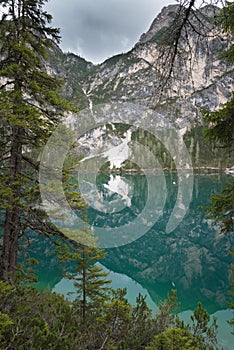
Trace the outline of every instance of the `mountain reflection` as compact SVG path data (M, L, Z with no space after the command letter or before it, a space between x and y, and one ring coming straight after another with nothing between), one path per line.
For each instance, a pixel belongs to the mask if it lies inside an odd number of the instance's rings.
M230 288L230 268L231 258L228 254L233 244L233 238L229 235L225 236L218 233L216 224L207 218L199 206L208 205L210 195L219 191L225 183L232 179L230 175L221 174L209 175L195 175L193 197L188 211L181 223L170 233L166 233L166 226L176 202L178 189L178 180L176 172L165 176L166 198L164 202L165 188L159 186L153 195L157 196L154 210L163 203L163 210L159 210L158 219L146 233L131 243L119 247L106 249L108 254L101 263L107 268L112 271L127 275L146 289L155 303L166 297L169 290L176 289L181 303L181 311L195 308L198 300L202 302L205 308L211 313L228 307L228 292ZM147 179L144 175L121 175L99 174L94 180L91 175L86 177L90 208L87 213L89 221L95 232L98 228L107 226L114 227L124 225L137 217L144 209L149 195ZM49 239L31 233L30 246L27 250L27 255L37 258L39 262L36 271L39 277L38 286L53 288L62 278L62 271L53 249L55 248ZM64 268L68 270L73 267L68 265ZM152 182L158 175L152 175ZM94 205L96 201L100 207Z
M170 289L177 289L182 310L192 309L196 307L198 300L202 302L209 311L213 312L227 307L230 274L229 267L231 259L228 254L233 243L232 237L219 234L215 223L205 217L203 210L198 210L198 206L207 205L210 195L219 191L223 183L230 180L230 176L220 175L203 175L195 176L193 198L186 216L177 228L170 234L165 234L165 228L174 206L177 194L176 174L167 175L167 198L164 208L163 214L152 228L143 236L134 242L125 246L109 249L106 257L103 262L108 269L128 275L147 289L152 299L156 302L161 298L165 298ZM131 176L135 184L134 203L137 209L142 207L145 197L147 184L143 176Z

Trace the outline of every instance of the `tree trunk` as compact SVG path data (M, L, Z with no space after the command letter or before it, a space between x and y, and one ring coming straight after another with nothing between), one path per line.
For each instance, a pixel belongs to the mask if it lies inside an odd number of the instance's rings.
M2 265L1 278L5 281L9 282L14 283L15 279L15 274L17 262L18 248L18 231L20 223L19 214L19 210L16 206L15 208L7 210L4 230L3 237L2 260Z
M20 177L21 173L22 161L22 129L17 126L13 126L12 131L12 145L10 153L10 179L9 184L12 190L12 194L9 199L8 209L6 209L4 230L3 231L3 243L1 261L1 279L8 282L14 283L15 279L15 275L17 262L18 248L18 240L20 228L20 208L19 203L20 197L21 181Z

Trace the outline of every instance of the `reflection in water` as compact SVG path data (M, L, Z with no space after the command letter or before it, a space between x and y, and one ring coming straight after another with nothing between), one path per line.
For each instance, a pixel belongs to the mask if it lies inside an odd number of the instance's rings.
M129 185L122 177L118 175L116 176L110 175L110 179L108 182L108 184L104 184L104 188L108 190L112 193L114 193L121 197L125 205L125 206L130 207L131 205L131 197L129 197L130 191Z
M230 236L218 235L215 223L205 217L204 212L198 209L198 206L207 205L210 195L218 191L222 186L222 182L226 181L231 177L217 175L213 176L195 176L194 194L189 210L184 219L172 233L165 233L165 228L174 206L177 197L176 174L167 175L167 199L163 210L163 214L151 229L143 236L131 244L116 248L108 249L108 253L103 262L110 270L126 274L138 282L147 289L155 303L160 299L165 297L168 291L173 288L177 289L182 310L194 309L199 299L210 313L227 307L229 284L229 271L230 257L228 253L233 243ZM132 200L132 212L122 213L122 220L130 220L143 205L146 200L147 186L143 176L132 176L135 189ZM95 224L100 225L104 220L99 213L95 215L91 210ZM108 219L114 225L117 218L113 213Z
M115 178L128 183L128 185L133 191L131 199L131 207L127 206L123 206L124 202L123 197L117 195L112 197L106 195L106 189L112 181L111 175L97 177L91 174L85 174L83 178L82 187L82 192L88 194L88 192L83 190L86 183L90 183L94 184L94 178L97 196L106 200L106 205L109 210L101 211L92 206L88 210L88 215L89 221L95 228L94 232L98 239L100 246L106 248L125 245L135 241L146 233L162 215L167 192L166 185L165 176L160 173L156 175L147 175L147 179L143 176L139 176L139 180L135 181L138 177L130 176L126 176L123 180L118 174ZM93 201L92 195L89 191L88 204ZM117 204L115 211L110 209ZM142 179L146 186L142 185ZM117 197L121 200L117 202ZM138 186L140 183L140 191Z
M96 174L84 174L83 176L81 190L83 196L88 205L93 209L105 214L110 213L118 212L122 210L126 207L131 207L132 188L132 184L124 178L118 175L112 175L108 176L107 180L103 183L99 183L100 188L97 187L96 182Z
M217 227L214 222L206 218L203 211L198 209L199 206L207 205L210 195L219 191L226 182L232 179L230 175L200 175L195 177L193 197L189 210L180 225L171 233L166 233L166 226L174 207L177 198L178 184L176 173L166 176L166 199L164 205L164 194L165 190L161 185L155 190L155 210L159 209L158 221L149 229L147 233L130 244L120 247L107 249L107 255L102 263L109 270L117 273L111 275L115 287L131 286L136 280L135 289L131 287L131 294L140 291L147 291L149 298L156 303L161 299L165 298L169 290L176 289L181 303L181 311L192 310L197 307L197 301L201 301L210 314L216 313L221 317L230 317L230 312L225 313L220 311L228 308L228 294L230 282L229 269L231 259L228 252L233 244L233 238L229 236L224 236L217 233ZM116 176L101 174L95 179L96 192L93 198L97 195L103 198L102 204L109 209L105 212L94 206L89 208L88 213L89 223L94 226L94 230L105 225L112 227L120 226L130 222L143 211L149 194L147 181L145 176L137 175ZM55 255L51 252L49 240L33 235L31 245L31 254L38 259L40 264L37 270L41 284L48 286L52 289L61 279L61 275ZM223 332L229 334L229 327L224 320L222 324ZM163 209L160 213L161 199L163 204ZM230 350L226 343L223 349ZM89 194L89 201L95 202ZM114 203L118 204L114 211ZM152 180L158 175L152 175ZM86 182L92 184L94 180Z
M162 215L158 215L159 219L146 234L130 244L115 248L107 249L107 255L102 262L109 270L127 275L147 289L153 301L156 302L160 299L165 297L171 288L177 289L181 304L181 310L194 309L199 299L210 313L227 307L229 284L229 271L230 257L228 253L233 243L233 237L218 234L216 224L205 217L203 210L199 210L197 206L206 205L211 194L219 191L225 182L230 181L230 176L225 175L201 176L195 176L193 199L191 203L190 208L181 224L170 234L165 233L165 228L176 201L177 195L177 174L166 175L167 196ZM87 214L89 221L94 227L94 232L99 227L107 225L113 228L128 223L143 211L148 195L147 179L143 175L112 176L103 174L97 177L97 193L103 193L105 205L121 202L121 199L125 204L125 208L120 211L105 213L90 207ZM50 241L35 235L31 239L31 254L38 258L40 263L38 270L39 274L44 274L43 280L45 284L47 273L49 282L49 274L59 277L60 272L57 260L50 247ZM157 190L156 205L163 199L163 188L159 186ZM115 197L109 196L110 189L117 192ZM131 206L126 205L126 196ZM152 174L152 178L158 176Z

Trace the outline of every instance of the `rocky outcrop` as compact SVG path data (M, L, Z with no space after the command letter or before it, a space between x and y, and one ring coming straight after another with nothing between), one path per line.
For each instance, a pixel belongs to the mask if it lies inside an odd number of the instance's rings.
M182 58L178 58L175 62L174 74L169 86L159 98L160 66L159 68L160 40L164 39L165 28L171 25L178 11L178 5L170 5L165 7L153 22L147 33L143 34L133 49L125 54L117 55L96 66L73 54L51 53L49 66L52 74L59 75L65 79L65 89L64 94L71 100L75 101L80 110L93 104L121 101L128 101L143 104L155 109L181 127L201 118L200 107L213 110L221 104L226 102L231 96L234 84L233 67L226 64L221 55L224 49L225 40L223 41L216 28L212 24L218 9L211 6L206 6L200 11L191 16L190 20L196 29L201 30L197 18L201 18L206 24L206 31L207 41L203 37L199 38L194 30L188 30L188 40L189 44L182 40L180 48L180 54Z
M143 44L149 41L150 40L158 33L169 26L173 20L174 14L177 13L178 9L179 9L179 5L171 5L164 7L157 17L155 18L146 34L144 32L141 36L138 44Z
M225 47L226 40L223 40L213 23L219 9L213 6L206 6L198 12L192 14L190 20L194 28L201 31L199 18L206 23L206 39L198 36L194 30L188 29L186 42L182 39L179 49L180 55L175 61L174 72L169 84L161 94L159 87L162 81L162 63L159 58L162 53L160 44L168 27L172 25L175 17L179 12L178 4L165 7L153 22L147 33L143 34L132 50L124 54L116 55L97 66L72 53L65 54L55 45L54 50L50 50L47 65L48 72L64 79L65 83L64 96L77 105L78 109L92 108L96 105L105 103L128 102L139 104L153 109L161 114L164 120L174 124L177 128L189 131L193 125L202 122L201 109L215 110L231 97L234 85L233 66L228 65L221 55ZM211 161L208 165L218 167L222 166L227 167L232 165L233 161L222 163L222 159L230 159L224 155L208 155L200 156L204 149L210 148L201 137L195 135L193 139L186 141L195 163L205 165L207 159ZM113 131L110 136L110 130L100 131L101 139L97 142L102 144L102 149L108 149L109 140L115 137ZM88 138L78 150L85 156L94 148ZM74 125L77 120L75 113L73 117ZM116 145L122 143L120 138ZM152 120L152 128L156 122ZM201 138L198 142L196 137ZM104 134L109 131L109 135Z

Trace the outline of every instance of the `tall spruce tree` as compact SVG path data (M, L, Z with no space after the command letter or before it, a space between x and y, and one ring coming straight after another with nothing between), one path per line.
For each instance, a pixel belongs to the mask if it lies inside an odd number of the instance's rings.
M79 309L80 307L82 318L85 322L87 317L87 312L92 311L98 308L104 301L108 300L108 293L107 293L110 289L109 285L111 281L106 279L109 273L104 271L101 266L97 265L97 261L103 258L105 254L101 249L86 246L82 246L80 253L76 257L77 267L75 271L76 276L72 276L78 295L76 301Z
M38 208L38 181L37 177L40 149L46 142L63 115L71 107L60 97L61 81L47 74L45 66L46 54L54 42L59 42L59 30L50 28L51 16L42 9L47 0L1 0L0 43L0 80L1 84L0 91L0 144L1 148L0 155L1 168L0 175L0 198L1 218L3 230L3 240L1 260L1 279L14 283L18 251L18 239L30 228L39 232L48 234L56 231L46 218L44 212Z
M111 280L106 279L110 272L106 272L97 262L105 257L105 253L102 249L95 247L96 241L92 233L84 228L84 232L86 232L87 241L87 245L62 244L58 241L58 247L57 252L61 261L72 261L75 263L75 267L72 271L65 274L65 278L72 280L76 289L76 298L74 302L74 306L85 324L86 323L87 315L93 315L105 301L109 300L109 293L111 289L109 286Z

